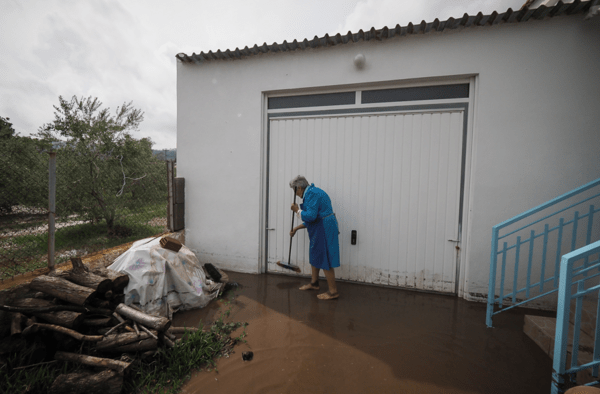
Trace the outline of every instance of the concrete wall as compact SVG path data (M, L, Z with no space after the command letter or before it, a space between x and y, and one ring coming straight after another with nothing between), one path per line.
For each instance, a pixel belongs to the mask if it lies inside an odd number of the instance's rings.
M178 63L178 176L186 177L186 245L198 251L201 262L211 262L223 268L246 272L259 272L262 192L264 120L263 93L276 91L369 84L388 81L430 82L433 78L476 75L475 104L473 110L471 170L462 257L463 263L461 295L470 298L487 293L491 229L496 224L600 176L600 80L597 73L600 63L600 17L584 22L582 14L539 21L462 29L444 32L343 45L329 48L262 55L234 61L213 61L199 65ZM366 56L366 66L360 71L353 66L353 59L359 52Z

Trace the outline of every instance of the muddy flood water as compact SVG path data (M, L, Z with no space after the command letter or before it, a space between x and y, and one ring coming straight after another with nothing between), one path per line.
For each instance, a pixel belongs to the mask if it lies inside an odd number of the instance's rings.
M524 312L510 311L496 316L493 330L485 327L485 304L469 302L455 297L349 283L338 283L340 299L322 302L316 298L317 292L297 290L309 279L272 274L257 275L230 273L230 280L240 283L233 301L227 306L223 300L214 301L204 309L179 313L174 316L173 326L192 326L216 320L221 312L231 307L231 315L225 320L248 322L246 343L237 345L233 354L216 362L218 371L199 372L185 385L184 393L441 393L508 393L549 394L552 368L550 358L522 332ZM249 350L254 352L253 361L242 361L242 352ZM320 280L321 292L327 289L326 280Z

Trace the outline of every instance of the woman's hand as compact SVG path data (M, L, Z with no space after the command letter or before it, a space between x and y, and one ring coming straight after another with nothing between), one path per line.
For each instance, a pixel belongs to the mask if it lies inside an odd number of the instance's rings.
M294 237L295 234L297 230L297 228L293 228L295 229L292 229L292 231L290 231L290 237Z
M293 203L291 207L291 210L295 212L296 213L299 209L299 208L298 204L294 203Z

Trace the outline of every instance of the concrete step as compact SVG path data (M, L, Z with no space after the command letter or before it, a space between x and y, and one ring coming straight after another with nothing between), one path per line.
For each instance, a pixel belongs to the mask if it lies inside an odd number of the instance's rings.
M555 331L556 329L556 318L546 317L531 315L525 315L524 333L533 340L550 358L554 358ZM593 361L593 354L594 338L584 332L580 332L578 363L580 365ZM592 369L588 369L577 374L577 384L583 384L598 380L591 376ZM572 338L574 327L571 322L569 325L569 340L567 348L567 365L570 365L572 350Z

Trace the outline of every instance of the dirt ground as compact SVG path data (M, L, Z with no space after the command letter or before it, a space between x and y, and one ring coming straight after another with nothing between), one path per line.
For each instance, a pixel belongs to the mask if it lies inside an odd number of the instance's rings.
M241 284L231 304L219 300L200 310L176 313L173 326L194 326L216 320L221 312L231 307L231 315L226 321L248 321L246 343L236 346L234 355L218 360L217 371L201 372L192 377L182 392L187 394L222 393L460 393L510 393L547 394L550 390L552 366L550 358L522 332L524 311L511 311L495 316L495 328L489 329L485 326L485 304L469 302L455 297L348 283L339 283L340 299L333 301L321 301L316 298L317 292L296 290L308 279L273 274L261 275L229 273L230 279ZM253 361L242 361L242 352L249 350L254 352ZM325 280L321 280L321 292L327 288Z

